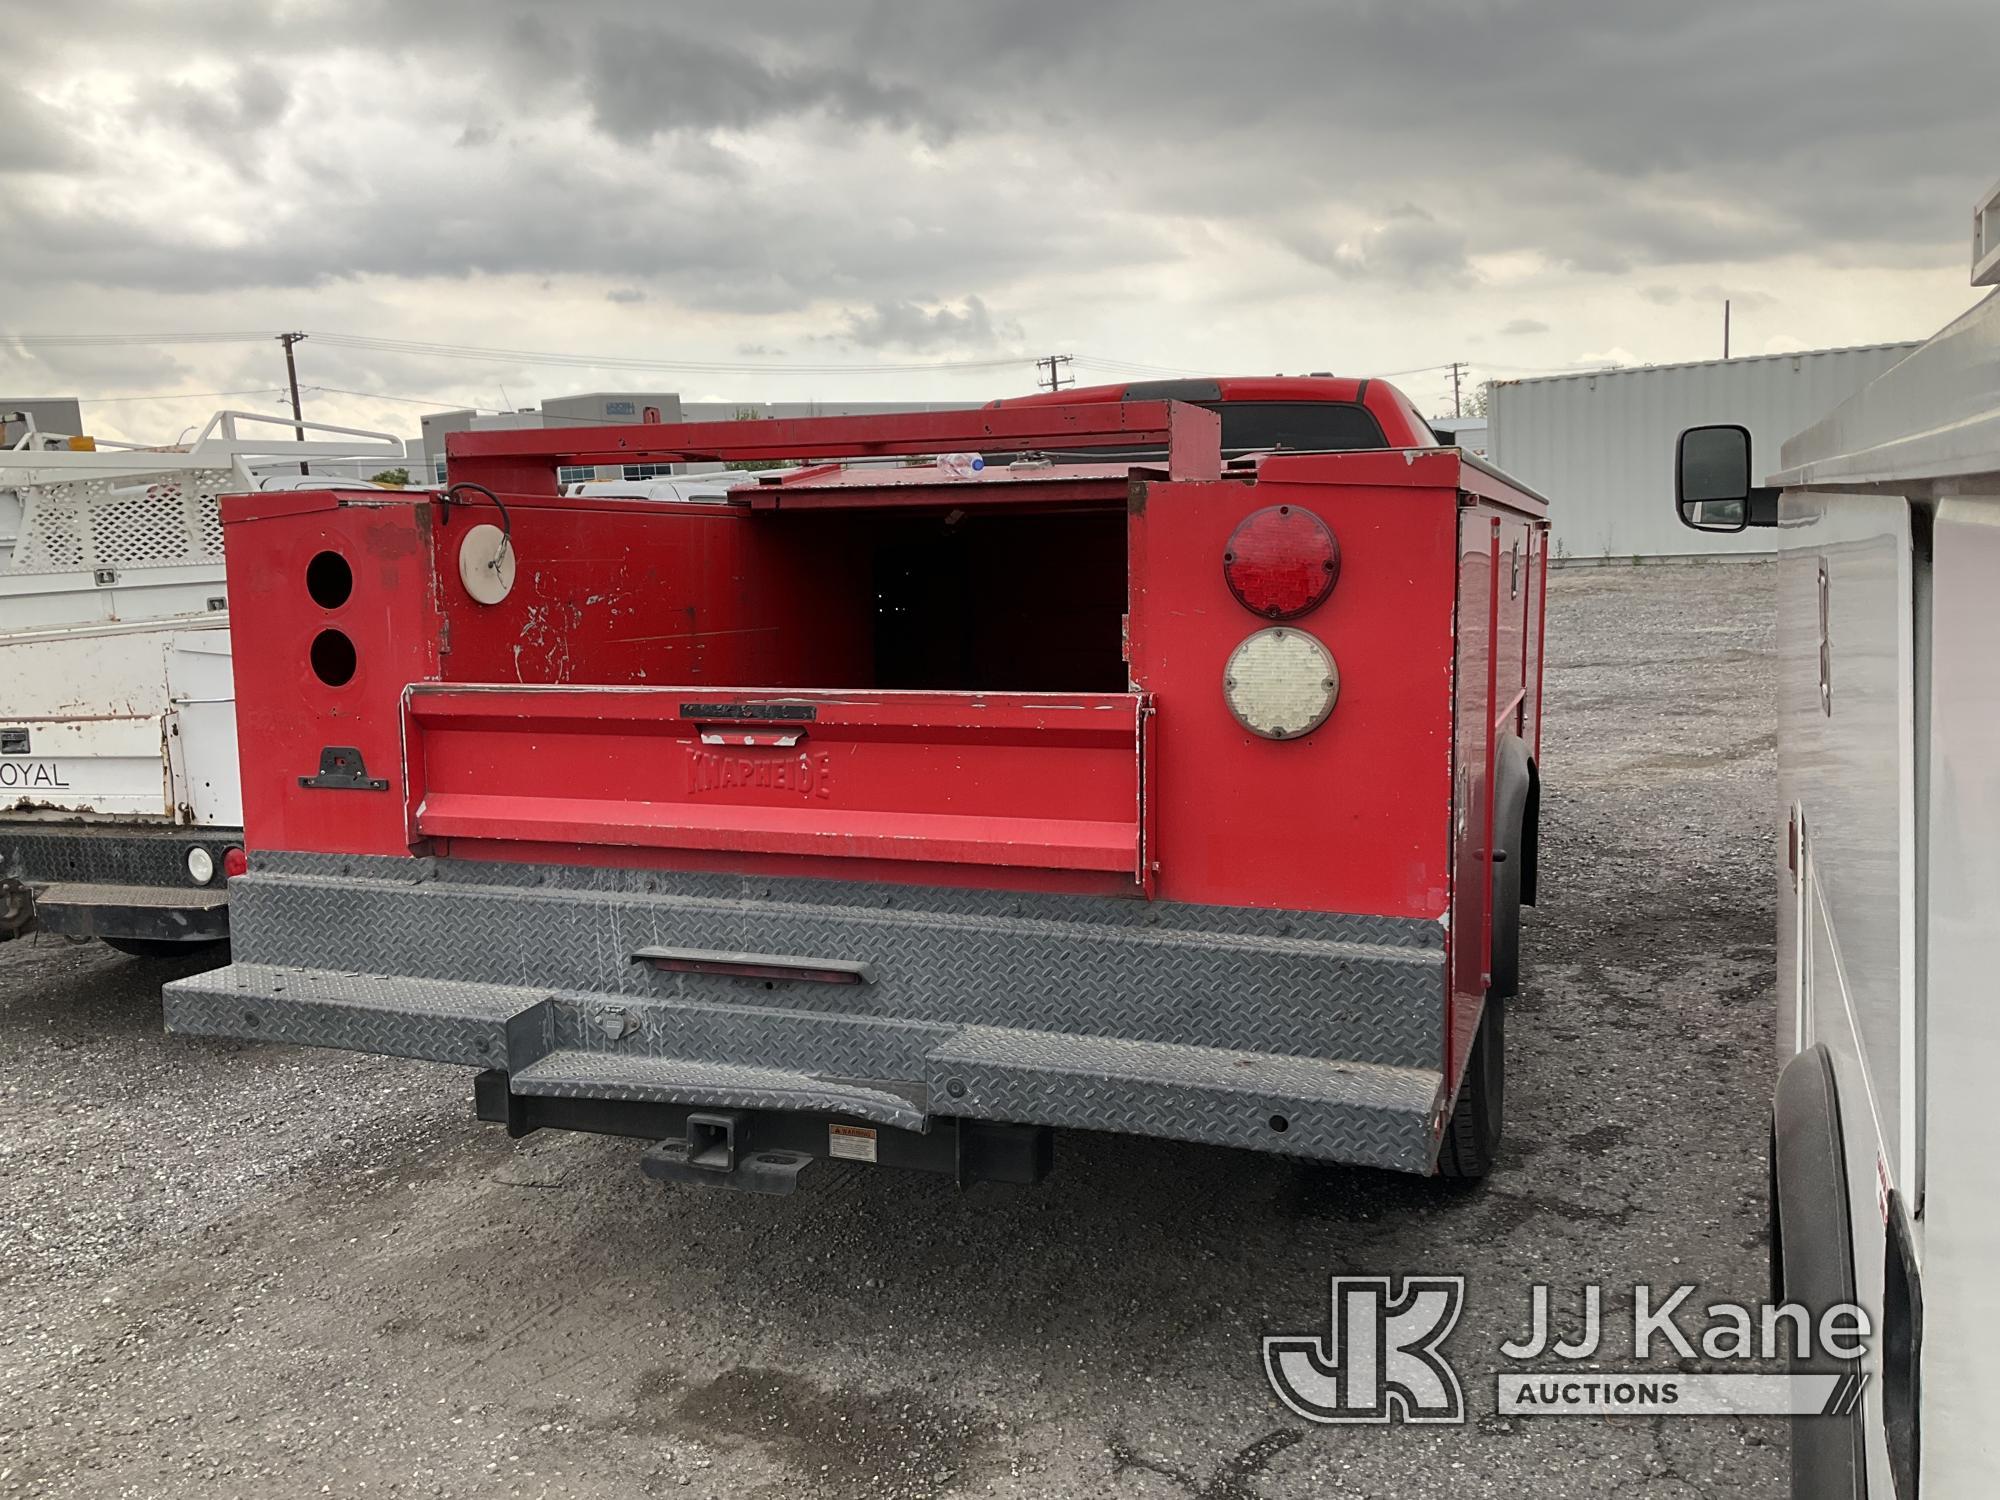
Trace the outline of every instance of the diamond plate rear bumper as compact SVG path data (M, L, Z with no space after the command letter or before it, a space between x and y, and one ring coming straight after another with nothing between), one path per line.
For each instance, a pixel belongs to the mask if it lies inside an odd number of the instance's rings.
M193 942L217 941L230 935L227 886L220 874L206 887L192 883L185 864L191 849L205 848L219 869L226 849L241 842L240 831L228 828L180 828L106 820L57 822L0 818L0 887L23 894L17 922L9 923L7 911L0 911L0 926L17 926L23 933L36 927L69 935Z
M1443 1105L1439 1052L1445 979L1441 933L1434 923L1048 896L426 861L340 859L270 856L232 886L236 964L167 986L166 1019L171 1031L335 1047L506 1071L514 1094L824 1112L918 1132L937 1116L1161 1136L1419 1172L1429 1171ZM866 965L870 980L846 985L654 970L631 955L659 945L849 960Z
M228 938L228 892L218 884L214 887L171 887L144 885L54 884L38 890L33 905L38 929L80 937L91 936L199 944Z

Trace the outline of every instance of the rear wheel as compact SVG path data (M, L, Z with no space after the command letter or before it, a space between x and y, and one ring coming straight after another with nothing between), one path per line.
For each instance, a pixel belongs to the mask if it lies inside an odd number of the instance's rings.
M221 940L203 940L189 941L105 936L101 940L108 946L129 956L148 959L169 959L205 953L220 945Z
M1496 994L1488 997L1451 1117L1446 1126L1436 1166L1440 1176L1474 1181L1488 1175L1498 1154L1504 1123L1504 1000Z
M1504 1021L1506 998L1518 993L1519 978L1525 807L1518 798L1503 806L1495 843L1507 856L1493 864L1491 980L1480 1023L1439 1151L1437 1171L1443 1177L1476 1181L1488 1174L1497 1156L1504 1124Z

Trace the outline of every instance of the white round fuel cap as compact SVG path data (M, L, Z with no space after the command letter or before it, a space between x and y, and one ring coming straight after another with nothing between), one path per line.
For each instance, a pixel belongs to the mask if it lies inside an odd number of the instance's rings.
M1274 627L1250 635L1233 650L1225 671L1225 698L1232 713L1243 727L1260 736L1272 739L1294 739L1319 727L1331 713L1339 693L1339 670L1328 648L1313 635L1293 627Z
M459 576L466 591L477 602L487 605L497 604L509 595L516 576L516 562L510 539L499 527L485 522L468 528L461 542L458 557Z

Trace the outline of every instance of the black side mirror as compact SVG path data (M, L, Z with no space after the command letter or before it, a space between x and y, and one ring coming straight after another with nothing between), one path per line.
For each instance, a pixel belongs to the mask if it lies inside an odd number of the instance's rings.
M1737 424L1714 424L1688 428L1679 435L1676 454L1676 507L1682 524L1704 532L1735 533L1749 526L1776 525L1776 491L1752 485L1751 441L1747 428Z

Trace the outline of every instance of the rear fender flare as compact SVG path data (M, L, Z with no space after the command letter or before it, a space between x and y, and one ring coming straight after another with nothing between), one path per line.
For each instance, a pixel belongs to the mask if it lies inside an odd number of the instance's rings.
M1523 904L1534 905L1539 789L1539 775L1523 738L1510 734L1501 737L1495 749L1494 824L1496 851L1508 860L1521 862L1521 892ZM1518 825L1521 830L1520 848L1510 847L1510 830Z

